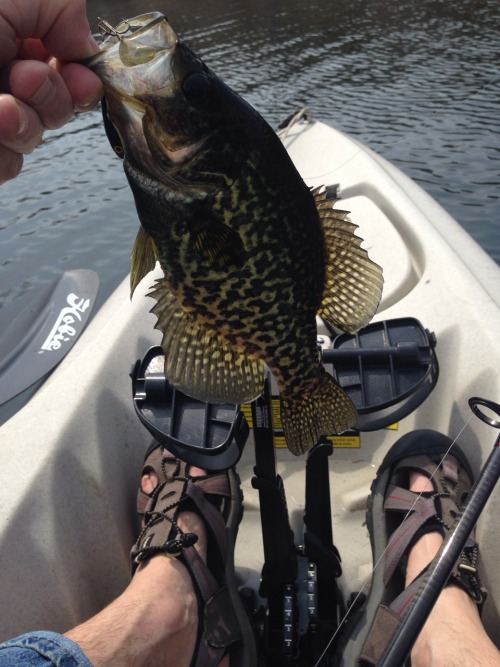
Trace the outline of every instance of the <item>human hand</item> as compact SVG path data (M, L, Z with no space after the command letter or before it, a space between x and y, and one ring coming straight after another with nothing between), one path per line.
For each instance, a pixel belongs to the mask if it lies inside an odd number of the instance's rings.
M17 176L23 166L23 154L31 153L40 142L45 129L59 128L73 116L74 110L83 111L94 108L103 94L101 81L93 72L77 62L98 52L99 47L92 37L85 11L85 0L10 0L10 2L0 2L0 184Z

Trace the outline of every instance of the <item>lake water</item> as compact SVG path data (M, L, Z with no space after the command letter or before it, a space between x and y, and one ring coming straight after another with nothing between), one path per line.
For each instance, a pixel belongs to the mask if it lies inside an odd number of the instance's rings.
M95 30L100 16L115 24L123 18L159 8L167 14L174 28L220 77L250 102L274 126L301 106L309 106L317 118L353 135L390 160L417 181L457 219L496 261L500 263L500 38L500 6L497 0L313 0L177 0L167 4L144 0L88 0L88 15ZM62 129L48 133L43 145L27 158L23 175L1 188L0 231L0 333L42 285L50 283L66 269L84 267L96 270L101 279L100 304L129 271L129 259L138 221L120 161L112 153L103 129L100 111L78 115Z

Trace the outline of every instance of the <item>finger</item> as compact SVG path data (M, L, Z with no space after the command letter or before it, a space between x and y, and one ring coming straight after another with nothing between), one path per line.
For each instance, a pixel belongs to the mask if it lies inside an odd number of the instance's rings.
M48 51L53 55L64 61L77 61L88 57L98 52L99 47L92 35L89 23L86 14L86 0L52 0L48 3L43 0L37 0L42 6L40 17L43 25L49 24L48 30L44 32L42 40ZM55 4L59 5L59 12L54 20L48 22L47 5L51 7ZM30 3L34 0L23 0Z
M39 144L42 138L44 127L37 113L31 108L10 95L0 94L0 147L19 154L32 152Z
M8 83L10 93L33 108L46 128L51 129L60 127L73 116L73 103L71 95L62 77L56 70L45 63L34 61L21 61L15 61L8 71Z
M15 58L19 47L19 39L34 38L42 40L49 54L66 61L78 60L91 56L99 50L97 45L90 32L90 28L85 12L85 0L49 0L16 0L16 2L0 2L0 32L2 36L0 43L0 66Z
M0 146L0 185L9 180L16 178L19 174L23 165L23 156L19 153L13 151L4 146Z
M61 66L58 70L66 85L70 93L72 100L74 109L81 111L89 110L94 108L103 96L104 93L101 81L94 72L81 65L72 63Z
M17 58L25 60L34 60L47 61L50 57L50 55L40 40L31 38L26 38L19 42L18 47Z

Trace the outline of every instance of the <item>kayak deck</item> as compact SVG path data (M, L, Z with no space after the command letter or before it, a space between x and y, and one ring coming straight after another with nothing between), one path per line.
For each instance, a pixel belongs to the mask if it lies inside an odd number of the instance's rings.
M153 302L143 296L154 281L149 275L137 290L130 304L128 284L124 282L103 306L66 359L29 403L0 429L2 464L0 471L0 549L4 555L0 594L3 608L10 610L0 618L0 640L36 627L64 631L100 609L125 587L130 577L128 553L138 527L132 520L140 465L150 437L133 412L129 373L131 365L159 340L154 317L147 313ZM320 122L296 124L283 141L308 185L335 185L342 200L337 206L350 211L372 259L383 267L385 276L384 296L376 320L412 316L436 334L440 376L436 387L423 405L393 428L360 434L359 447L335 449L329 464L334 543L342 556L342 590L357 591L370 580L371 556L365 521L366 500L375 471L390 446L403 434L418 428L431 428L458 438L477 473L495 440L490 428L471 416L466 400L473 394L497 400L500 382L495 365L498 355L500 270L441 207L403 174L355 142ZM240 581L257 588L263 559L258 493L250 484L255 462L251 436L238 466L245 498L245 512L237 540L236 559ZM496 529L500 498L495 492L477 527L484 581L490 592L483 615L488 630L499 626L500 574L495 566L500 545ZM281 449L277 451L278 471L284 482L290 516L300 542L305 486L304 459Z

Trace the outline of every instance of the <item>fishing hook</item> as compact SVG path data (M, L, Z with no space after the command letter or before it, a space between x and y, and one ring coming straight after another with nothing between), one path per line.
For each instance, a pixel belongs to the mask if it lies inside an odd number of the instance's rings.
M131 30L130 23L126 20L122 18L122 22L126 26L124 30L119 31L114 28L109 22L102 18L98 17L99 22L98 29L102 37L111 36L115 37L119 40L121 40L123 35L127 34Z

